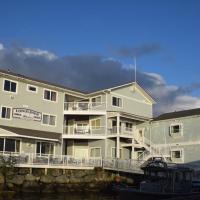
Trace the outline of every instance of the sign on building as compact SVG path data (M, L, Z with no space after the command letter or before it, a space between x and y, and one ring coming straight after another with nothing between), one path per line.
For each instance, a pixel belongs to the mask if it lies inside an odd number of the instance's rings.
M12 112L13 118L15 118L27 120L38 121L39 123L42 119L42 113L29 109L25 108L13 108L13 114Z

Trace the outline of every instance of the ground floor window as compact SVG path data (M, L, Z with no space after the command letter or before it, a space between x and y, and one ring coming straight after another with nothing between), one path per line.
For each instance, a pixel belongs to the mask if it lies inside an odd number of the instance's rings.
M53 155L54 153L54 145L53 143L45 142L37 142L36 153L39 155L49 155L49 154Z
M0 138L0 151L3 152L14 152L16 153L20 151L20 140L12 139L4 138Z
M94 147L90 149L90 157L101 157L101 148L99 147Z

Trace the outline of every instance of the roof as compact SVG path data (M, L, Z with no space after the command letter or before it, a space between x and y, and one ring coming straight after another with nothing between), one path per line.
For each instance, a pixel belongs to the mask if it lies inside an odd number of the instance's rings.
M75 93L79 93L79 95L85 95L86 97L94 94L103 92L109 90L113 90L124 87L130 86L135 84L137 88L141 91L143 95L147 98L153 103L155 103L155 101L147 91L136 82L130 82L123 84L112 87L99 90L92 92L87 92L81 91L77 89L72 88L57 84L46 81L41 80L37 79L31 77L16 73L8 71L1 69L0 68L0 73L1 73L17 77L21 77L20 78L29 80L45 84L52 86L54 86L65 90L69 90L75 92Z
M200 108L196 108L198 109L193 109L187 110L177 111L163 114L153 119L153 121L157 121L162 120L171 119L185 117L189 116L200 115Z
M12 134L16 134L16 137L24 137L24 135L27 139L27 137L32 138L38 138L43 139L41 138L48 140L48 139L51 140L58 140L56 141L60 140L61 136L61 133L51 132L42 131L29 129L20 128L4 126L0 125L0 128L4 130L8 131ZM1 132L0 130L0 134L1 136Z
M104 91L114 90L125 87L133 85L135 85L137 89L139 89L145 97L149 99L152 103L155 103L155 101L149 93L150 92L146 92L148 91L146 90L141 86L137 83L139 82L130 82L120 85L115 86L110 88L107 88L99 90L89 93L87 94L89 95L93 95L99 93L106 92Z
M46 81L41 80L37 79L27 76L21 74L15 73L8 71L0 69L0 73L4 73L5 74L14 76L19 77L24 79L28 79L29 80L34 81L45 84L57 87L63 89L69 90L79 93L83 94L87 94L88 93L72 88L57 84Z

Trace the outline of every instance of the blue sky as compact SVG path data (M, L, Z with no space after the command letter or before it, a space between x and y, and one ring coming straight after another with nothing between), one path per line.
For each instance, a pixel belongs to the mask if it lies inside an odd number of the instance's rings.
M154 73L161 76L167 86L176 86L180 89L185 88L190 90L188 95L196 97L200 97L199 83L200 65L200 38L200 1L196 0L119 0L100 1L94 0L51 0L53 1L45 0L41 1L37 0L31 0L27 1L23 0L14 1L8 0L0 0L0 42L7 51L12 51L17 48L41 50L49 52L60 58L67 56L90 55L95 55L121 62L124 68L134 63L130 57L122 57L118 52L122 48L140 48L146 46L156 46L157 50L149 53L145 53L137 57L137 63L138 71L145 73ZM23 69L18 69L16 64L16 71L23 73ZM0 60L0 64L4 64L8 62Z

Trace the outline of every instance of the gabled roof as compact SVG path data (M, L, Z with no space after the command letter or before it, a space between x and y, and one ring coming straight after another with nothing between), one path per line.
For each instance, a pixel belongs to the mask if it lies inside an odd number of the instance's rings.
M171 119L185 117L191 116L200 115L200 108L196 108L198 109L193 109L187 110L177 111L163 114L153 119L153 121L157 121Z
M152 103L155 103L155 101L147 91L136 82L130 82L120 85L109 88L104 89L93 92L88 94L88 96L93 95L100 93L102 93L108 91L116 90L124 87L128 87L132 85L136 87L142 94L143 95Z

